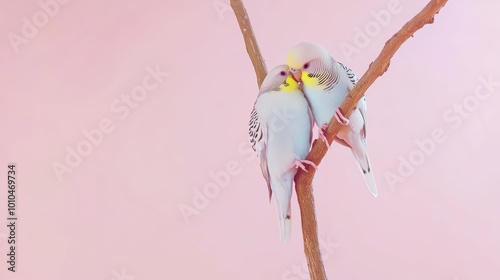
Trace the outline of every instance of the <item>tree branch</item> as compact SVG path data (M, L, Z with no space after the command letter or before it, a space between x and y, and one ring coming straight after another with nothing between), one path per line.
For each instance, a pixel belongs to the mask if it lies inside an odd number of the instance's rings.
M408 22L394 35L388 40L378 57L370 64L369 68L343 102L340 107L345 116L349 116L351 112L367 90L379 76L383 75L389 68L391 58L403 43L424 25L433 23L434 17L447 2L447 0L431 0L419 13ZM295 178L297 196L301 214L304 248L311 280L327 280L320 252L314 199L312 192L312 183L316 170L309 168L309 172L299 170ZM246 10L241 0L230 0L231 6L236 16L245 41L246 48L255 70L259 87L267 73L266 67L253 32ZM315 140L309 153L307 159L319 165L327 151L326 145L321 141ZM325 133L330 144L341 129L341 125L332 116Z
M340 107L345 116L349 116L351 112L355 107L357 103L363 96L366 91L374 82L378 77L383 75L389 68L391 58L399 48L408 38L412 37L414 33L425 25L433 23L434 17L447 2L447 0L431 0L421 11L408 22L395 34L386 42L384 47L378 57L370 64L369 68L343 102ZM306 159L313 161L317 166L326 154L327 150L326 145L321 141L315 140L311 150ZM308 172L299 171L295 178L299 189L310 186L315 173L314 168ZM341 129L342 125L338 123L333 116L327 127L325 135L330 144Z
M230 0L230 4L235 14L240 27L240 29L243 35L247 52L251 60L256 74L258 86L260 87L267 73L265 62L262 56L255 37L248 15L244 6L241 0Z
M296 188L298 202L301 214L301 218L304 246L304 251L306 256L311 280L322 279L326 279L326 276L321 256L317 233L317 224L316 220L314 198L312 192L312 188L305 188L300 191ZM252 62L257 78L259 88L267 74L266 66L261 54L246 10L241 0L230 0L231 6L235 14L245 41L247 52Z
M370 64L369 68L343 102L339 109L348 117L366 91L374 82L378 77L383 75L388 70L391 58L403 43L417 31L425 25L433 23L435 14L446 4L447 0L431 0L419 13L408 22L394 35L386 43L378 57ZM316 170L309 167L309 172L304 172L300 169L295 178L296 191L301 211L302 227L304 239L304 247L306 254L311 280L325 280L327 279L319 250L317 235L317 226L316 217L314 211L314 201L312 193L312 183ZM327 152L326 145L320 140L315 140L311 149L306 159L312 161L318 166ZM329 143L331 143L342 127L333 116L328 125L325 135Z

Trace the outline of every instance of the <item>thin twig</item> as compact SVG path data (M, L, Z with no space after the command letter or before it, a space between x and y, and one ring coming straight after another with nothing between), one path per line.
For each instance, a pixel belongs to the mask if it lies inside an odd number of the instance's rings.
M240 27L240 29L243 35L247 52L251 60L256 74L258 86L260 87L267 73L265 62L262 56L255 37L248 15L244 6L241 0L231 0L230 3L233 10L235 14Z

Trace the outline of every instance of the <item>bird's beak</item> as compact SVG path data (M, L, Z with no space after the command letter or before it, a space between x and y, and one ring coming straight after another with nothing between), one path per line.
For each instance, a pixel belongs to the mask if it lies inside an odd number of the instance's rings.
M292 68L290 71L290 73L293 79L298 83L301 81L301 74L302 74L300 70L294 69Z

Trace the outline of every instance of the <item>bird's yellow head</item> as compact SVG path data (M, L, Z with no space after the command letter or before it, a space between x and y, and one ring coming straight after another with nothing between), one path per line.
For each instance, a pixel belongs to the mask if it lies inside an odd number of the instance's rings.
M280 65L270 70L263 82L260 89L260 93L263 93L271 91L294 92L299 90L299 86L292 76L287 65Z
M298 82L302 81L305 86L312 87L317 87L319 83L317 76L323 71L331 58L329 54L325 48L319 44L312 42L303 42L290 49L286 56L286 61L295 80Z

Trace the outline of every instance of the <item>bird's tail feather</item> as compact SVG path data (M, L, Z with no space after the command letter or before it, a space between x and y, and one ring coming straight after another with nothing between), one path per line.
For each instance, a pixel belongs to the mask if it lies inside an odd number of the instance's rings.
M281 239L283 243L288 243L290 239L291 235L291 216L290 207L289 207L286 215L284 216L286 217L281 216L279 217L280 227Z
M361 144L357 147L353 146L352 151L358 166L370 191L374 197L378 197L378 190L376 184L375 179L371 165L368 155L366 151L366 146Z
M289 240L291 235L291 205L290 201L291 195L291 188L289 191L283 187L279 189L275 189L274 193L275 197L278 216L280 228L280 233L282 242L286 244ZM289 183L292 184L292 182Z
M375 178L373 172L370 167L370 169L367 173L363 170L360 171L364 174L363 175L364 179L370 191L374 197L377 197L378 195L378 190L376 185Z

